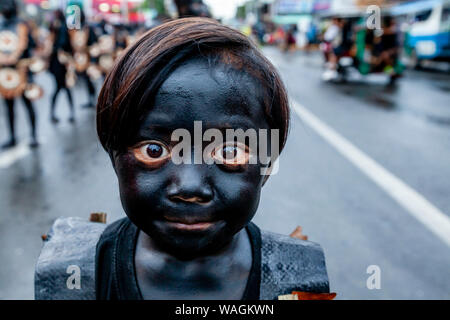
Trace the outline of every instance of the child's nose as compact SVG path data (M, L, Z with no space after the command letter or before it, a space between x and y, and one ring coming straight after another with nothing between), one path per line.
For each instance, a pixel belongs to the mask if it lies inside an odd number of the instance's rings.
M172 183L169 185L167 193L168 198L172 201L177 202L207 203L211 201L214 195L212 187L208 182L204 172L201 169L201 165L188 164L184 165L180 165L177 171L177 174Z

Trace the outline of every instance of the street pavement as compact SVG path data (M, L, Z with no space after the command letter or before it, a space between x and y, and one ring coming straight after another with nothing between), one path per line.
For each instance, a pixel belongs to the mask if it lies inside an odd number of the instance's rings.
M389 184L377 183L369 169L361 169L360 158L352 158L320 133L307 118L301 118L293 108L292 125L287 145L280 158L279 172L270 178L263 190L260 206L254 220L261 228L288 235L297 225L301 225L309 240L320 243L325 251L331 289L339 299L450 299L450 247L443 232L450 215L450 74L429 71L408 71L395 89L384 87L385 78L380 74L339 84L321 82L322 60L317 53L306 54L302 52L284 53L275 48L268 48L263 51L280 71L294 105L310 112L325 126L347 141L406 187L394 190ZM45 86L45 96L36 103L41 144L37 150L28 150L25 144L9 154L0 154L0 299L33 299L33 270L42 244L41 237L57 217L79 216L88 219L90 212L107 212L109 223L124 216L119 199L117 182L108 157L95 137L95 111L78 107L88 101L83 83L74 88L77 117L75 125L68 122L68 109L65 92L58 99L58 113L62 122L56 125L49 123L49 101L54 82L48 74L41 74L36 79ZM19 103L16 108L20 139L25 143L29 134L23 106ZM368 289L368 267L376 265L380 271L380 289ZM414 205L424 203L442 218L443 223L434 226L427 211L415 210ZM5 112L0 110L0 141L7 138ZM400 202L392 190L403 191L414 190L414 198L401 193L397 196L406 201Z

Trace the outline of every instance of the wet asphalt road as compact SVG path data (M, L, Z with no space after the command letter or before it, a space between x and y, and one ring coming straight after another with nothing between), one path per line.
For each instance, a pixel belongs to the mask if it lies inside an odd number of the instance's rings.
M288 235L299 224L311 240L320 243L325 251L331 288L342 299L450 299L450 248L330 145L293 113L291 130L287 146L281 157L279 173L271 178L263 190L261 202L255 221L262 228ZM264 51L279 69L292 97L373 159L427 199L445 214L450 215L450 75L430 72L408 72L396 89L385 89L382 77L373 77L344 84L330 84L321 82L321 56L298 53L283 54L273 47ZM76 216L88 218L90 212L108 212L108 223L123 216L115 177L107 156L96 139L94 110L79 108L88 100L82 84L74 89L77 112L77 123L68 123L68 109L65 94L60 93L58 113L62 121L56 126L49 123L49 95L54 85L48 74L37 77L45 85L46 95L36 103L39 119L39 134L42 146L0 171L0 299L33 299L33 267L42 245L40 235L47 232L53 220L60 216ZM378 265L381 271L381 289L369 290L366 286L368 265ZM24 141L28 134L23 107L17 104L19 136ZM0 140L7 139L4 111L1 105L0 122Z

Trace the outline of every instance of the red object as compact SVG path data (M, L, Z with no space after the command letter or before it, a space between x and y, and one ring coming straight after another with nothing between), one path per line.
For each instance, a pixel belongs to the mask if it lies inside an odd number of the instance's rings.
M112 18L114 17L123 16L123 13L112 12L111 9L113 5L118 6L122 12L123 5L121 0L92 0L92 8L96 14L100 14L104 16L108 19L108 17ZM137 22L141 22L145 21L145 17L144 17L143 13L135 11L133 10L137 7L142 3L136 2L128 2L128 21L133 23ZM110 10L107 12L101 12L99 9L99 4L106 3L110 6ZM31 0L34 1L40 1L38 0Z
M129 15L129 21L132 22L141 22L145 21L145 17L144 17L143 13L139 12L130 12Z
M319 293L303 292L293 291L292 294L297 296L298 298L298 300L332 300L336 297L336 293Z

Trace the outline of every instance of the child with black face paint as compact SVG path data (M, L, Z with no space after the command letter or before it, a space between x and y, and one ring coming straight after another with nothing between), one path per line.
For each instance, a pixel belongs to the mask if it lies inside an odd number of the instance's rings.
M201 155L212 158L212 162L195 164L188 161L177 163L173 160L178 141L174 141L174 131L180 130L193 137L198 133L203 134L210 129L225 130L279 130L279 151L284 147L288 132L289 114L287 95L281 80L273 66L243 34L209 19L187 18L169 22L151 30L125 51L105 80L97 105L97 130L102 145L109 154L118 179L122 204L127 217L111 224L104 231L99 224L60 220L53 228L51 240L44 245L43 256L58 256L62 269L72 261L63 257L74 250L81 259L88 288L76 293L57 286L52 278L53 295L48 289L50 276L46 274L46 265L38 263L36 274L36 297L44 299L69 298L124 299L239 299L247 300L272 299L297 291L328 294L329 288L323 251L317 244L261 230L251 222L259 203L260 193L270 170L260 162L250 163L249 159L255 152L250 146L236 141L216 141L214 148L200 150ZM195 158L196 146L183 150L183 160ZM66 242L65 254L56 251L58 241ZM73 234L84 244L69 244ZM95 267L95 289L92 284Z

